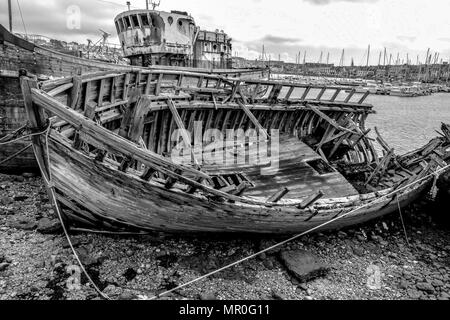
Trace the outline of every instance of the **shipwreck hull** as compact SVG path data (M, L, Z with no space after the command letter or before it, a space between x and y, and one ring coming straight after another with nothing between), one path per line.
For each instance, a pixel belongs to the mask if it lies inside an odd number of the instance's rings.
M40 131L48 130L49 134L34 138L33 146L43 174L56 196L71 227L94 230L121 232L135 231L256 233L263 234L285 234L298 233L329 222L321 230L340 228L361 223L393 212L407 205L429 189L434 178L427 176L450 159L450 139L436 138L420 149L398 158L379 136L385 155L379 158L364 124L373 107L363 102L366 97L355 97L353 91L343 97L339 95L345 88L226 78L217 76L186 73L142 71L127 73L99 73L38 83L24 76L21 82L30 126ZM196 149L195 129L199 127L213 129L224 136L230 131L255 131L262 139L255 142L232 139L232 145L215 145L214 150L233 155L230 163L209 161L205 157L206 151ZM279 140L278 168L263 175L261 169L267 169L267 158L250 164L235 162L244 151L251 158L253 144L259 147L268 141L273 142ZM188 146L188 163L176 163L172 157L181 136ZM205 134L200 140L200 147L208 147L216 140ZM267 87L263 96L256 94L262 86Z
M162 186L156 186L143 181L138 178L100 164L71 148L71 146L52 139L50 145L50 168L52 180L57 187L58 200L72 210L68 217L71 221L95 230L133 230L156 231L174 233L204 232L227 233L292 234L303 232L323 224L342 214L379 198L375 193L364 196L366 200L362 202L359 196L319 202L313 208L321 213L311 218L311 210L300 210L295 206L272 207L231 203L217 202L176 191L168 190ZM397 200L390 197L385 200L365 208L327 225L319 230L337 229L363 223L398 210ZM431 188L431 182L429 180L399 195L400 206L405 207Z
M129 72L133 70L162 70L184 72L192 72L208 74L212 73L227 77L262 78L267 77L270 72L266 69L219 69L213 70L163 66L144 68L120 65L81 58L57 52L50 49L38 46L12 34L0 24L0 138L13 132L26 123L26 119L19 82L19 70L25 70L29 74L34 75L41 79L57 78L101 71L122 72ZM38 169L32 151L28 149L13 159L0 165L0 171L21 171ZM16 152L29 145L29 141L9 145L0 151L0 163Z

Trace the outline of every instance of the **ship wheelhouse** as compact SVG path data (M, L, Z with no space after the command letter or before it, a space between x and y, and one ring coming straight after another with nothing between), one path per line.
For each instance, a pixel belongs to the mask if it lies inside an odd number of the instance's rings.
M133 65L147 66L154 65L184 66L188 66L193 59L195 39L199 31L195 24L194 19L185 12L175 11L168 12L149 10L130 10L118 15L115 19L115 24L124 53L124 55L130 59Z

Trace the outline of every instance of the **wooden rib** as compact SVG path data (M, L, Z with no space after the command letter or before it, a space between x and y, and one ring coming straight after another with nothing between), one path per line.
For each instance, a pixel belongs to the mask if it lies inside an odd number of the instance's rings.
M253 114L246 105L238 101L238 103L241 108L250 119L255 126L263 135L266 140L269 136L266 130L265 129L259 122Z
M81 97L82 91L82 82L81 77L77 76L76 75L73 79L73 86L70 97L70 107L75 110L76 110Z
M341 91L341 89L336 89L336 91L330 100L330 102L334 102L337 98L339 95Z
M347 103L349 102L356 92L355 88L354 90L353 88L347 97L344 102Z
M157 84L156 82L155 94L156 96L160 95L161 91L162 82L164 74L162 73L160 73L158 79Z
M148 74L148 75L145 89L144 94L148 95L150 94L150 90L152 83L152 78L153 74L151 73Z
M293 87L292 85L289 89L289 90L286 95L284 99L287 101L289 100L292 94L295 89L294 85Z
M304 101L307 97L307 96L309 93L311 89L310 85L309 87L306 88L301 98L299 99L302 101Z
M363 104L364 102L370 94L369 90L368 92L367 90L358 102L358 104Z
M91 88L92 84L91 82L87 82L86 85L84 104L85 108L82 109L85 110L87 104L88 104L91 93Z
M103 104L103 98L105 90L105 79L102 79L100 82L100 87L99 89L98 100L97 104L100 108Z
M128 97L129 88L130 80L130 75L128 72L125 76L125 78L123 88L123 93L122 100L126 101Z
M316 98L316 100L320 101L324 94L327 89L325 86L324 89L323 87Z
M114 104L116 101L116 87L117 79L116 77L112 77L111 81L111 85L110 100L111 104Z
M171 99L167 99L169 100L167 102L173 117L177 125L181 132L184 142L190 146L191 146L191 140L189 136L182 120L178 112L176 107ZM194 162L198 168L199 164L197 160L193 151L192 147L190 147L191 155Z

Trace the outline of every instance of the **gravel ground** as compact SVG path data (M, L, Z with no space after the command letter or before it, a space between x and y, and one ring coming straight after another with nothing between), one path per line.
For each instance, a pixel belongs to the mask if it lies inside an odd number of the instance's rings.
M450 299L450 237L448 220L434 202L424 199L403 212L409 244L406 240L399 215L395 214L362 226L335 232L315 234L286 245L282 250L305 250L322 261L329 272L303 284L285 268L280 258L280 252L270 252L161 299L200 299L204 300L223 299L239 300L262 299L302 300L387 299ZM141 297L151 297L272 245L285 238L238 237L234 236L194 237L153 236L123 237L86 234L72 234L72 240L81 259L96 284L112 299L135 299ZM78 277L76 261L61 231L48 234L48 228L55 224L55 216L40 178L26 174L22 176L0 175L0 300L22 299L26 300L99 299L98 295L84 276ZM77 279L81 280L81 285L77 286Z

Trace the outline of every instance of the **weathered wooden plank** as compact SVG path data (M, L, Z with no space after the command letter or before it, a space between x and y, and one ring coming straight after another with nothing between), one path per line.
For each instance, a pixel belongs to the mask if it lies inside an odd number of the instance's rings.
M278 191L273 195L267 199L267 202L277 203L278 202L286 195L288 194L290 190L288 188L284 187L282 189Z
M82 92L82 80L80 76L75 76L77 77L73 77L73 87L71 92L70 103L70 107L75 110L79 109L78 108L78 105L81 98Z

